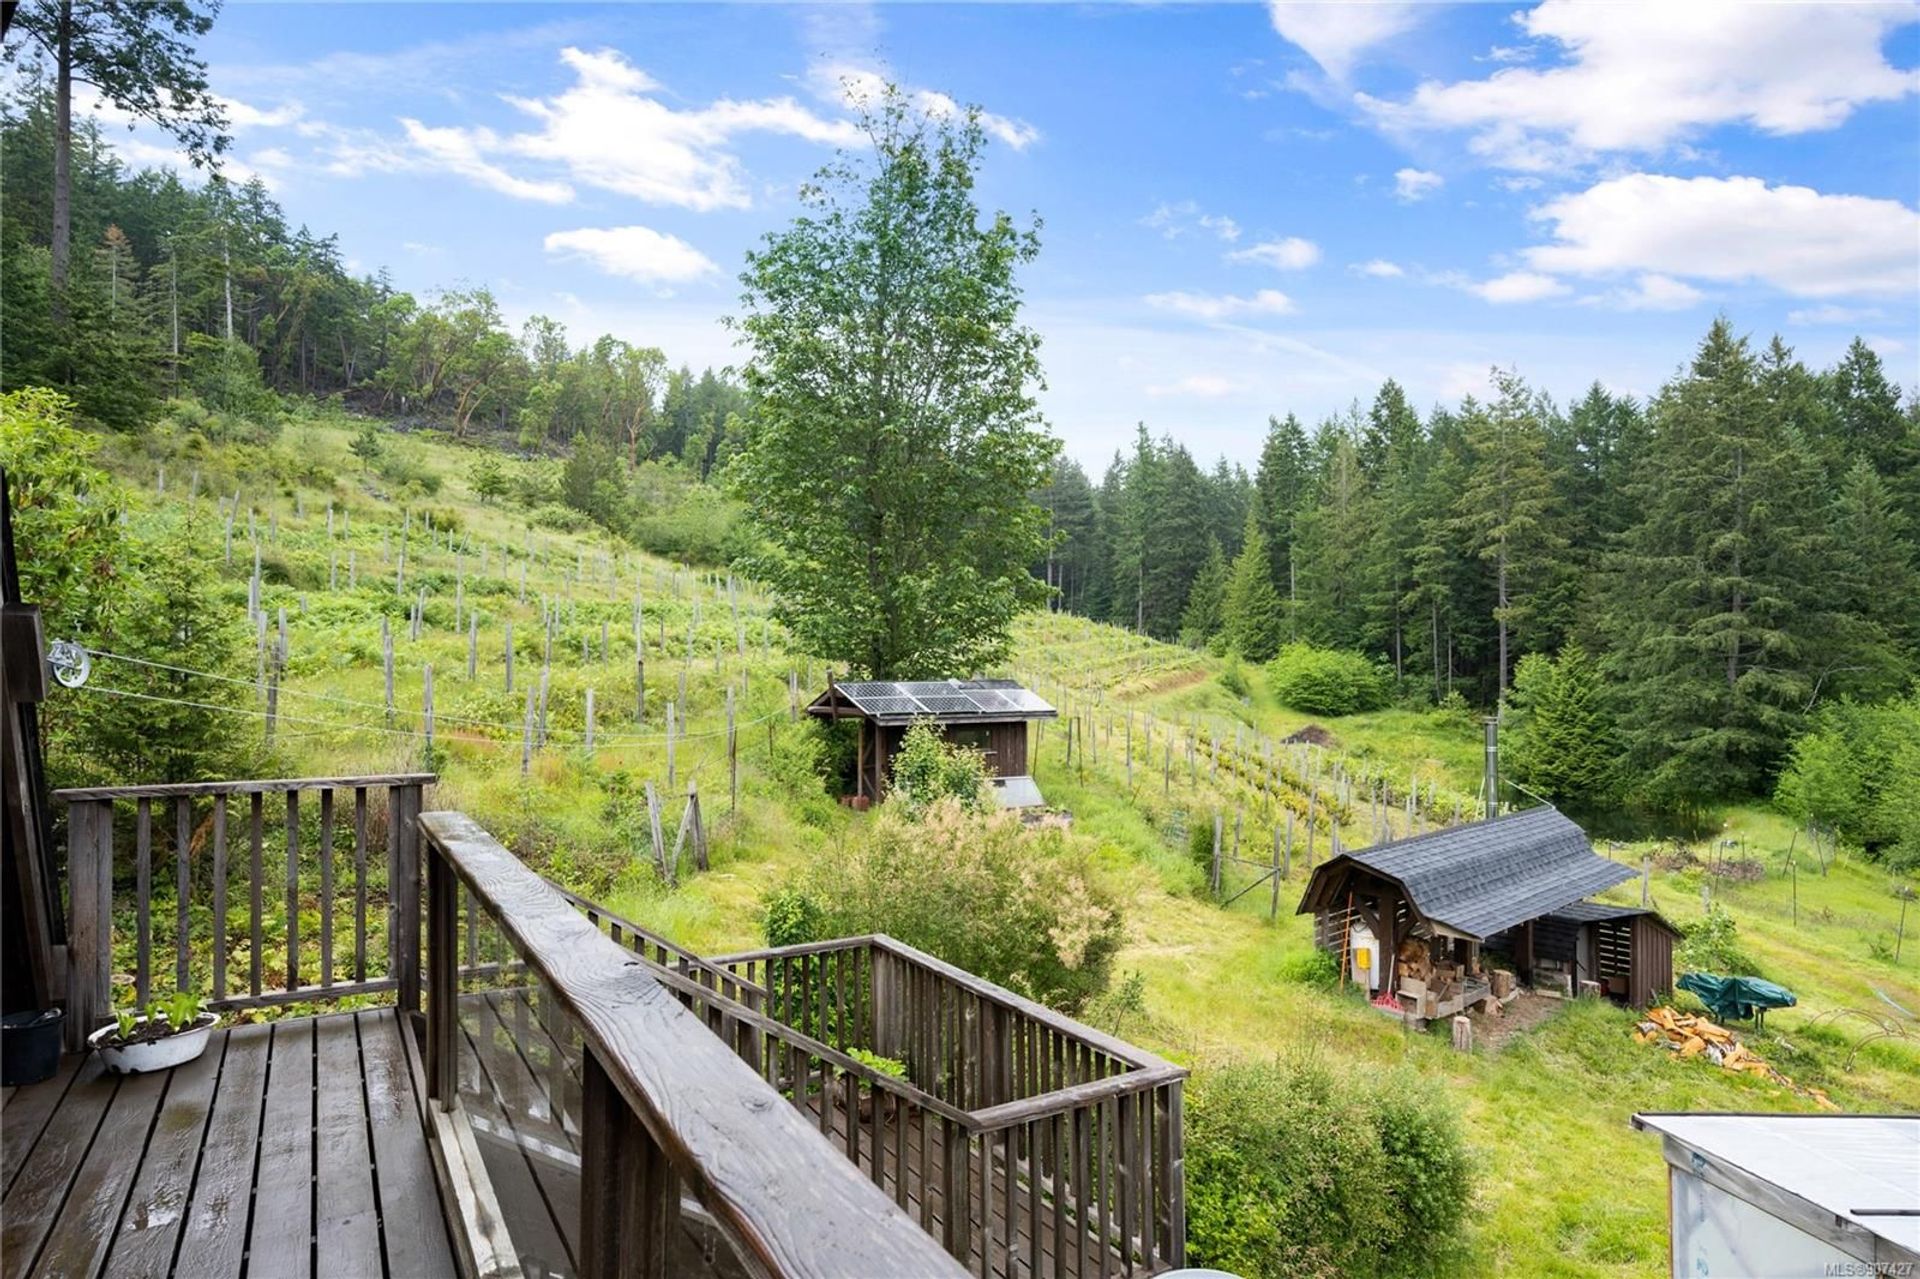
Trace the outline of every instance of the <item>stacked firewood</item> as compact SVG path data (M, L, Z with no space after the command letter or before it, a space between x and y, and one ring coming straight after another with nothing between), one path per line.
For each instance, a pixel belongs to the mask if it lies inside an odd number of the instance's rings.
M1822 1089L1800 1087L1740 1042L1734 1033L1703 1016L1684 1014L1671 1007L1662 1006L1649 1009L1644 1020L1637 1024L1633 1034L1637 1042L1659 1044L1683 1058L1700 1057L1727 1070L1769 1080L1810 1098L1823 1109L1838 1110Z

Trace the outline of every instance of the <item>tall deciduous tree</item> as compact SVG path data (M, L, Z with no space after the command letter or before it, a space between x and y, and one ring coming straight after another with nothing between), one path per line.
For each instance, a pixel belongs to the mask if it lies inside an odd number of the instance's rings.
M228 145L224 107L208 86L205 65L191 43L210 29L218 8L217 2L196 3L191 0L147 0L143 3L75 3L71 0L34 0L21 6L12 19L26 37L15 48L33 47L51 63L54 85L54 129L51 246L52 297L56 320L64 320L64 293L71 261L73 90L76 83L93 88L109 105L163 129L180 143L196 166L211 163Z
M1030 497L1047 480L1058 445L1045 429L1032 394L1041 377L1038 335L1021 323L1017 269L1038 253L1037 228L1021 228L1003 212L983 220L973 192L986 137L975 112L927 120L897 91L889 91L864 116L871 159L839 158L805 189L806 212L747 256L742 330L752 349L746 380L759 399L759 433L732 469L769 546L753 566L778 593L783 619L810 649L876 677L962 674L1005 655L1015 613L1043 599L1046 588L1027 571L1044 547L1045 514Z

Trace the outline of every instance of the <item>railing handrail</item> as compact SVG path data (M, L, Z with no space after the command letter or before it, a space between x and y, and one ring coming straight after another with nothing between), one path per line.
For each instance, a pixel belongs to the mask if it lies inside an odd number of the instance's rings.
M121 786L70 788L54 791L54 797L67 803L148 798L189 798L276 793L298 790L377 788L397 786L424 786L438 782L437 773L415 773L311 777L301 778L144 784Z
M676 1173L747 1256L748 1268L774 1275L961 1274L958 1263L823 1138L776 1091L678 1001L632 953L619 946L469 817L445 811L421 814L419 825L432 848L492 915L508 939L575 1021L585 1046Z
M1189 1072L1177 1065L1064 1014L884 934L868 934L822 942L733 953L712 957L711 963L722 966L871 946L935 973L987 1001L1023 1015L1069 1035L1126 1065L1132 1071L1177 1071L1182 1078Z
M611 911L600 904L555 883L550 879L545 879L546 883L577 909L616 925L622 930L669 954L692 969L712 975L717 980L764 997L767 991L763 985L733 973L721 965Z
M1057 1114L1062 1114L1120 1096L1148 1092L1163 1085L1184 1080L1189 1074L1186 1068L1170 1064L1158 1068L1127 1071L970 1112L968 1121L976 1133L989 1132Z

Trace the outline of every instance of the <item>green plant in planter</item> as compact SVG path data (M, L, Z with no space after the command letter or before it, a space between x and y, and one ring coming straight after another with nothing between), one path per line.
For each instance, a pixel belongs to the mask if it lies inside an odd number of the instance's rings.
M193 992L179 990L157 1005L151 1002L115 1010L116 1038L121 1043L154 1040L193 1029L204 1009L202 999Z

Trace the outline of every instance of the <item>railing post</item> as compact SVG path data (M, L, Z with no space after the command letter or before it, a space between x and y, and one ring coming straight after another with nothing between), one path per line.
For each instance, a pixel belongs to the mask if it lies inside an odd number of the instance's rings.
M444 1110L451 1110L457 1097L457 1005L459 978L457 952L458 881L453 869L437 851L428 851L428 950L426 979L430 986L427 1010L427 1072L428 1096Z
M68 1051L82 1051L87 1035L110 1014L112 925L111 896L113 865L113 817L111 800L73 803L69 820L69 896L68 975L65 1035Z
M421 810L422 786L415 784L393 786L389 792L389 884L390 918L388 944L389 970L397 985L397 1004L403 1019L420 1011L419 927L421 900L418 818Z
M628 1106L591 1049L582 1056L583 1107L581 1184L580 1273L616 1279L667 1279L673 1241L678 1232L680 1195L677 1179L658 1144Z

